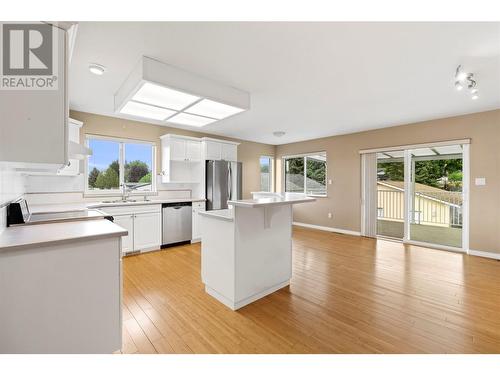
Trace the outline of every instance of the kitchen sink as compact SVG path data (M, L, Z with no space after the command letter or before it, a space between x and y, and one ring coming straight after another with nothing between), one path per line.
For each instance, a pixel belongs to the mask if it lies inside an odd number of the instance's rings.
M113 203L131 203L139 201L137 200L133 200L129 199L125 200L120 199L118 200L108 200L100 202L102 203L108 203L106 204Z

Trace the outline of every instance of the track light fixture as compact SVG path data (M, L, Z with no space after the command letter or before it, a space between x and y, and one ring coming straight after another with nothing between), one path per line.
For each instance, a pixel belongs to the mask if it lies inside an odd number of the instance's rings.
M479 98L476 79L475 81L473 73L466 72L463 70L461 65L459 65L456 70L454 78L455 78L455 87L457 91L462 91L466 86L471 95L471 100L476 100Z

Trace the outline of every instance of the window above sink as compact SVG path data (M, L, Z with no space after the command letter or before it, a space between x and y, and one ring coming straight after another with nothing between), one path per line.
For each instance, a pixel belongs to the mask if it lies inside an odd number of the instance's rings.
M156 164L156 147L154 143L142 141L92 135L86 135L86 146L92 150L93 155L88 158L85 164L85 195L122 195L122 188L124 184L130 195L148 195L156 193L156 176L155 172ZM120 203L122 199L114 201L110 200L102 203Z

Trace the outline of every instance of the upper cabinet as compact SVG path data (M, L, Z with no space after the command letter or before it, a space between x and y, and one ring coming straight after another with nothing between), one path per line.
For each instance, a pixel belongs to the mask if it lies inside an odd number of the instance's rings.
M80 130L84 123L70 118L67 125L68 129L68 141L69 159L68 164L61 169L57 171L57 175L61 175L74 176L80 174L80 163L79 158L83 158L85 156L78 157L78 151L74 149L78 147L83 148L80 144Z
M168 134L161 137L162 170L161 172L162 182L167 183L200 183L203 171L202 160L202 153L201 140L196 138Z
M13 75L9 76L2 72L2 85L9 85L0 89L0 116L2 124L0 128L0 162L11 162L15 168L22 170L37 170L56 171L69 162L67 124L69 116L67 88L68 43L67 32L63 29L47 24L39 24L40 28L37 32L42 36L42 47L51 49L50 39L55 50L47 51L55 58L42 61L37 65L39 71L41 64L49 68L44 76L38 71L30 75L31 61L22 61L23 67L18 60L15 66L10 66ZM13 36L30 30L14 30L9 33L11 46L17 39Z
M202 138L203 143L204 155L204 160L218 160L233 161L237 161L237 148L239 143L228 141L209 138Z

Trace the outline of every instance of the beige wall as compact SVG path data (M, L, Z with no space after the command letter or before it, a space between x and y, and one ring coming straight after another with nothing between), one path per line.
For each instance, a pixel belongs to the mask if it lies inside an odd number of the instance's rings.
M238 160L243 163L243 194L244 198L249 198L251 191L260 191L260 175L259 156L266 155L274 156L275 152L275 146L217 136L199 132L195 132L179 129L123 119L76 111L71 111L70 116L75 119L84 122L81 132L81 137L84 134L91 134L134 139L147 141L156 142L160 152L157 152L157 173L161 172L161 157L160 136L166 134L174 134L198 137L202 137L206 136L216 138L236 141L241 143L238 147Z
M316 202L311 204L297 205L294 210L294 221L355 231L360 231L360 159L359 150L365 149L459 139L470 138L471 179L470 194L470 249L500 253L500 110L491 111L406 125L346 135L330 137L278 146L276 150L277 167L276 180L277 191L281 190L281 156L318 151L327 151L328 177L333 180L332 185L328 185L328 198L318 198ZM487 186L474 186L474 177L486 177ZM328 219L327 212L332 212L334 218Z

